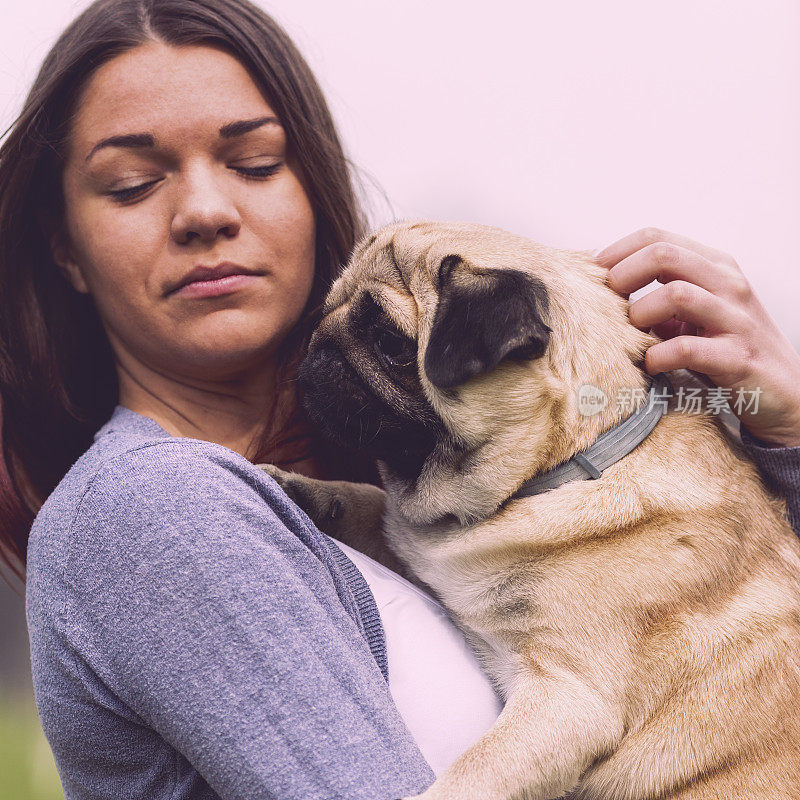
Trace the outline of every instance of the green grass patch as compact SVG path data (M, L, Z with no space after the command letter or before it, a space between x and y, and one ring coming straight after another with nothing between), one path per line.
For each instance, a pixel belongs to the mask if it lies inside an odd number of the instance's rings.
M63 794L51 751L40 726L32 698L5 698L0 695L0 800L63 800Z

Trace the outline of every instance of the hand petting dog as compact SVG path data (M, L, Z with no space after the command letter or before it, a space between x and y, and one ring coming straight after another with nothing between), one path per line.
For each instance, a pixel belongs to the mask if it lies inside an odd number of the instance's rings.
M740 419L751 434L770 446L800 446L800 356L760 302L742 271L732 256L677 234L649 226L622 238L595 255L596 261L609 269L608 285L624 297L656 280L664 285L633 302L628 309L631 324L645 331L650 330L665 341L648 348L645 358L646 369L651 374L683 368L703 373L714 383L733 392L763 390L756 414L743 410Z

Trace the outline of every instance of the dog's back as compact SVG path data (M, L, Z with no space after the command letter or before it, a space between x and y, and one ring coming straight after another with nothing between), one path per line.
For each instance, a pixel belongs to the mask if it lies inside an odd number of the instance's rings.
M404 520L390 517L387 528L420 577L434 587L472 637L501 693L511 693L520 671L574 670L618 705L625 732L613 752L601 753L570 798L649 798L800 798L800 543L785 518L785 505L765 488L755 468L716 417L677 412L674 401L651 435L625 459L605 471L603 482L577 481L541 495L513 501L492 518L449 537L446 526L411 530ZM672 375L677 390L682 376Z
M726 432L719 418L672 412L646 443L638 458L654 460L650 486L639 483L644 502L650 504L649 519L629 529L644 546L640 556L650 562L651 590L643 592L629 584L631 573L621 564L619 582L631 591L632 609L640 621L627 701L630 715L627 733L618 750L586 773L578 797L763 798L800 798L800 543L785 518L785 505L765 488L754 466Z

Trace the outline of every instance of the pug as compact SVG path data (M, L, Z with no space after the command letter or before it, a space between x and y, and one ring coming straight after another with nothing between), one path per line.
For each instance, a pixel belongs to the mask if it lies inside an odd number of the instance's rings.
M428 800L585 799L755 800L800 798L800 544L786 520L784 503L767 491L753 465L714 413L680 410L680 372L651 378L643 371L643 353L657 339L629 325L625 301L605 284L606 271L587 253L549 248L493 227L409 221L388 226L361 242L331 289L300 374L307 410L328 437L375 457L384 487L315 481L265 466L322 529L398 570L439 597L464 632L506 705L494 726L418 797Z

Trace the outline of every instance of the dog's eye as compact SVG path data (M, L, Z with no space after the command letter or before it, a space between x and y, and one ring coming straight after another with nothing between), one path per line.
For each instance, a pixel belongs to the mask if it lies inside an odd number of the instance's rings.
M377 351L386 361L395 366L409 366L416 361L416 348L414 342L404 337L383 329L378 335L375 343Z

